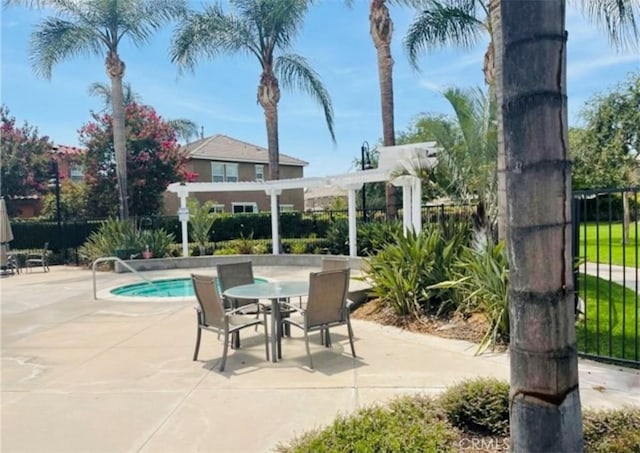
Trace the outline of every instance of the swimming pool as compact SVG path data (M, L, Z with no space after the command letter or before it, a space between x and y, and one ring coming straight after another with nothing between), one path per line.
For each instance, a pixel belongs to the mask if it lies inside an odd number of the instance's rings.
M130 284L111 289L110 293L117 296L128 296L153 298L176 297L195 297L194 291L191 278L187 278L160 279L152 280L151 283L145 282ZM257 277L253 280L256 282L267 282L267 279Z

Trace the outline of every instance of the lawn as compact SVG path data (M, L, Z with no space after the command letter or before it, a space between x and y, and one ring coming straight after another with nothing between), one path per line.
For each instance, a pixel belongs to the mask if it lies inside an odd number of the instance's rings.
M581 224L579 234L580 241L577 255L583 259L586 257L587 261L592 262L608 263L636 267L640 258L637 254L637 238L640 232L640 226L636 222L632 222L629 229L629 242L625 245L622 244L622 222L616 223L602 223L598 224L592 223Z
M576 326L578 347L579 352L621 359L637 360L640 355L640 346L638 342L638 315L640 311L637 293L607 280L580 274L579 293L586 305L586 315L579 320Z

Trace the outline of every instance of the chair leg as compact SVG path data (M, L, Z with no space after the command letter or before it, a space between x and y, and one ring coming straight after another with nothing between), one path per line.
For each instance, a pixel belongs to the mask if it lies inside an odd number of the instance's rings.
M352 354L355 359L356 355L353 340L353 331L350 322L350 320L348 320L347 323L349 338L350 345Z
M308 332L305 328L304 332L305 338L305 345L307 354L309 359L310 367L312 369L314 368L313 365L312 357L310 351L308 335Z
M193 357L193 361L196 361L198 356L201 338L201 330L199 325L198 324L197 331L196 341L195 348Z
M263 327L264 327L265 346L266 354L266 359L268 362L270 358L269 349L269 340L266 321L266 314L265 316L264 323Z
M223 349L223 353L219 370L222 372L224 371L225 367L228 350L229 342L229 334L228 330L225 330L224 341Z

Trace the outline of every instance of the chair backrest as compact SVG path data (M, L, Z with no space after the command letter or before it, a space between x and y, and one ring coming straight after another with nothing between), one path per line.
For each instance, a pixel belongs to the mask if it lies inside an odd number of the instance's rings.
M333 270L348 269L350 266L348 258L340 257L323 257L321 263L321 271Z
M349 279L349 269L342 269L338 270L331 270L312 273L310 275L309 295L307 305L307 328L326 324L344 322L346 321L346 302Z
M202 320L205 325L223 329L225 312L224 308L217 291L217 283L215 277L205 275L191 274L195 294L202 313Z
M244 261L240 262L217 264L217 276L221 293L230 288L237 286L254 283L254 277L251 261ZM236 308L245 305L255 303L257 300L237 299L225 300L226 303L231 306Z

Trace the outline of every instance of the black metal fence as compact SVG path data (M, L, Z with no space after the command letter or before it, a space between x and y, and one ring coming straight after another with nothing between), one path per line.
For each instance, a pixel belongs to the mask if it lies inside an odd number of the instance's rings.
M574 283L576 290L576 305L578 320L576 325L578 350L582 356L640 368L639 319L640 310L638 289L639 275L638 235L639 187L578 191L573 193L574 251L576 266L574 274Z

